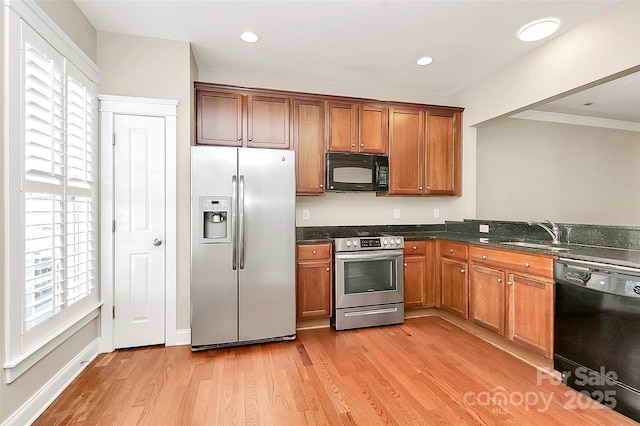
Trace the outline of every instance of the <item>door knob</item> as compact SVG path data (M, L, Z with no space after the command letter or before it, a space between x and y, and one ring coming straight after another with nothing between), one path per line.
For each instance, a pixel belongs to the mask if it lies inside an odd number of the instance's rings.
M155 238L153 241L153 245L156 246L160 246L162 244L162 240L158 238Z

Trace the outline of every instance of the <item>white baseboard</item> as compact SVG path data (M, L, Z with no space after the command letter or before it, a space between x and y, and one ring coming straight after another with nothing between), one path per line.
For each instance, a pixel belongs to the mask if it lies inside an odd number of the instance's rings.
M2 423L2 426L9 426L28 425L32 424L89 364L99 353L99 338L96 338L53 377L14 413Z
M183 329L179 330L176 330L176 340L175 345L190 345L191 343L191 330L189 329Z

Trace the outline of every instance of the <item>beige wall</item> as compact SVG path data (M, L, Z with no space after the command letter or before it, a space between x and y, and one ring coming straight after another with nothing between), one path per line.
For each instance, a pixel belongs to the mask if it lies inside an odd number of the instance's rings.
M464 171L463 185L470 219L475 217L476 193L476 124L522 110L549 99L640 65L640 2L624 1L614 6L595 18L542 45L531 52L452 96L455 102L465 107L463 131Z
M0 379L0 423L3 422L31 398L66 365L93 341L98 337L98 318L81 329L21 376L9 385L5 384L4 373ZM81 48L95 62L96 52L96 31L86 19L72 1L55 1L37 2L41 7ZM0 298L0 321L4 322L6 313L4 299L5 273L4 256L0 256L0 281L1 285ZM4 178L4 162L2 157L5 145L3 114L0 114L0 172L3 177L1 182L7 182ZM5 329L3 324L0 330L0 364L4 364ZM5 246L4 229L0 226L0 253L4 253L9 248ZM4 224L5 206L0 211L0 223ZM0 22L4 22L5 7L0 8ZM5 200L4 186L0 186L0 200ZM4 88L0 88L0 100L4 106ZM0 81L4 81L4 67L0 67ZM1 43L0 50L5 45Z
M177 329L186 329L190 328L190 306L189 302L190 268L190 153L192 126L192 74L198 71L192 71L191 47L188 42L175 41L105 32L98 32L98 66L102 69L101 94L178 100L177 112L177 213Z
M72 0L35 0L38 5L73 41L93 62L97 62L97 34L96 30L82 12Z
M523 221L548 219L560 222L615 225L640 225L640 167L640 133L628 131L509 118L505 118L478 129L477 162L477 218L486 219L518 220Z
M7 180L5 176L4 154L5 148L4 107L5 103L4 88L4 64L4 46L5 42L4 37L5 30L4 25L4 16L5 8L0 5L0 105L2 105L0 116L0 182L0 201L3 205L0 209L0 253L5 254L8 247L5 247L5 214L6 208L5 189L4 187ZM4 322L6 317L5 306L5 288L6 284L5 265L5 259L4 255L0 255L0 320L4 324L0 328L0 365L4 365L5 361L5 332ZM5 406L4 402L7 397L8 390L4 380L0 379L0 424L15 410L11 410L10 405Z

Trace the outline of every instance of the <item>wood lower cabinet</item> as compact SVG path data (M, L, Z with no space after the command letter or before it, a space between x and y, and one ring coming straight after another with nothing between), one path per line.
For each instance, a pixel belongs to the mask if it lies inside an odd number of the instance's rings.
M553 270L553 257L471 246L469 253L471 264L470 301L471 321L497 333L534 352L551 359L553 355L553 307L554 293Z
M445 258L440 258L441 302L440 307L460 316L466 320L468 317L468 285L467 262Z
M331 317L333 308L332 300L333 286L332 243L323 243L319 244L297 244L296 276L297 304L296 311L298 319L310 318Z
M506 306L505 275L502 271L478 265L471 265L470 272L470 315L469 319L474 323L490 330L500 335L505 336Z
M553 357L553 317L554 285L553 281L527 277L516 274L510 274L508 283L509 291L508 299L509 303L508 315L509 321L508 338L525 347L550 359Z
M325 102L319 101L293 99L293 140L296 159L296 195L320 195L324 194L326 141L325 134Z
M405 309L428 307L432 307L436 305L436 301L434 263L435 241L405 241L404 248L404 297Z

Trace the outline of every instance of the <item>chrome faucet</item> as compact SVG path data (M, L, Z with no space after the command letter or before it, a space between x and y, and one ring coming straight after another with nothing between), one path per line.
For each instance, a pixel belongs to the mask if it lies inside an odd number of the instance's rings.
M546 219L545 218L545 222L551 226L549 226L542 222L526 222L530 226L537 225L546 231L552 238L552 245L558 245L562 243L559 240L559 227L554 223Z

